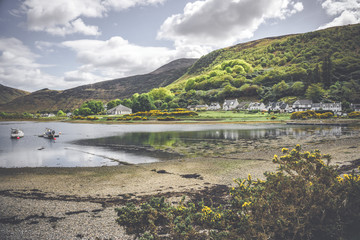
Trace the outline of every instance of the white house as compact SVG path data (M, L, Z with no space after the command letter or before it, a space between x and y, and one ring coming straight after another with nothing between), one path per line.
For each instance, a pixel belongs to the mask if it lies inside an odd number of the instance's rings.
M283 112L289 112L290 110L290 108L288 104L284 102L280 101L282 102L269 102L269 104L265 107L267 110Z
M312 106L312 100L299 100L295 101L292 107L294 111L304 111L311 110Z
M223 110L225 110L226 111L235 109L239 104L237 99L233 99L235 100L225 100L224 104L223 105Z
M201 110L199 111L204 110L208 110L208 106L209 107L206 103L205 105L196 105L195 108L196 111Z
M249 105L248 110L258 110L260 111L267 110L264 104L264 103L255 102L251 102Z
M351 102L350 108L354 111L360 111L360 104L352 104Z
M341 102L328 103L324 103L320 102L321 103L313 103L311 109L312 110L316 111L320 110L329 111L333 111L335 113L341 112L342 110Z
M120 104L121 105L115 106L117 107L112 108L109 110L107 112L108 115L119 115L130 114L132 113L132 109L129 108Z
M213 102L213 104L212 102L208 108L208 110L212 110L215 111L221 109L221 107L219 103L217 102Z

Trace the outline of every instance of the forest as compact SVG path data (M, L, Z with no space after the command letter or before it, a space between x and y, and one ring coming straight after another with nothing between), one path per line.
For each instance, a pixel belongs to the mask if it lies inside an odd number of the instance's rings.
M135 94L131 98L113 100L108 103L108 109L120 103L133 109L133 112L155 109L184 108L189 105L206 104L213 102L222 102L226 99L232 99L236 98L242 101L260 101L266 103L272 101L283 101L291 104L298 99L309 99L315 102L342 102L345 109L352 103L360 103L360 24L332 28L308 33L269 38L253 41L214 51L202 57L180 78L166 87L156 88L147 93Z

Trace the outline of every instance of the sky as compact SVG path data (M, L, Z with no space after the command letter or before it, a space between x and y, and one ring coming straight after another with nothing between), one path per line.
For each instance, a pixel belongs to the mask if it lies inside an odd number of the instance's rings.
M0 0L0 84L32 92L44 88L63 90L86 84L152 72L163 65L179 58L198 58L216 49L267 37L308 32L335 26L360 23L360 0L54 0Z

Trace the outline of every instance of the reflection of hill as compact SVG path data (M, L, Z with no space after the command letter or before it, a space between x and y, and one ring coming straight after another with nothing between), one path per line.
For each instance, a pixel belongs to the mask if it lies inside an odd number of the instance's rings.
M244 130L238 129L223 129L215 130L195 131L185 132L187 131L175 132L141 132L127 133L121 136L116 136L78 141L77 144L97 146L115 146L132 147L136 146L144 148L162 146L173 146L174 144L183 142L186 143L195 141L224 140L258 139L265 138L275 138L281 136L291 136L295 137L310 136L316 135L317 136L338 136L345 133L343 129L346 127L335 126L327 127L308 127L290 127L278 128L256 129L248 129Z

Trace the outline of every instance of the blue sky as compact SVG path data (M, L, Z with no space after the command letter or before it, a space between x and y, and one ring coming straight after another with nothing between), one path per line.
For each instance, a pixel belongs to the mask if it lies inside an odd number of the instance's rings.
M184 0L58 0L54 1L42 0L0 0L0 84L29 91L34 91L44 88L61 90L81 85L138 74L148 73L173 60L180 58L198 58L214 50L239 43L267 37L307 32L334 26L360 23L360 0Z

